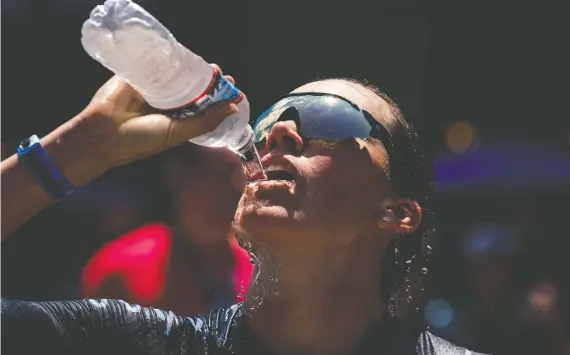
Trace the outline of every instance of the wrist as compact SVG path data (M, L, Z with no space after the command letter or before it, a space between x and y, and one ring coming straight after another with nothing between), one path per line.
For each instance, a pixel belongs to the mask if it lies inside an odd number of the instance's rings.
M77 116L56 129L41 139L41 143L47 155L68 181L73 187L78 188L87 184L102 175L109 169L97 144L101 140L96 137L96 131L92 132L82 123L83 119Z

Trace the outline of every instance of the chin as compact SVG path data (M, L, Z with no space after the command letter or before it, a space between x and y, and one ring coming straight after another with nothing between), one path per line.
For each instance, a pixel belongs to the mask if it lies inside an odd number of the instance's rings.
M275 244L271 241L287 240L301 233L302 234L303 229L302 214L297 211L293 211L283 206L266 204L259 202L240 206L237 211L234 223L234 228L236 232L262 243Z

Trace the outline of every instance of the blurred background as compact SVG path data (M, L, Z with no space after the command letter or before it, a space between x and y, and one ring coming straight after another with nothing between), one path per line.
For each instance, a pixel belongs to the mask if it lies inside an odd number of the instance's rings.
M378 86L400 104L407 116L417 125L436 162L437 209L441 224L429 276L432 285L424 313L433 331L451 341L482 352L497 354L570 354L570 279L568 275L568 220L570 189L570 121L567 106L569 24L564 12L545 2L468 2L404 0L219 1L173 0L140 0L141 4L161 20L185 45L236 78L252 105L252 115L257 115L277 97L308 81L329 77L357 77ZM163 159L154 158L118 169L67 199L50 207L2 245L2 296L30 300L72 299L84 296L84 265L106 244L149 223L168 224L173 215L172 196L165 183ZM111 74L88 56L81 47L79 29L98 0L2 0L2 158L14 153L18 141L32 134L44 135L80 111L95 92Z

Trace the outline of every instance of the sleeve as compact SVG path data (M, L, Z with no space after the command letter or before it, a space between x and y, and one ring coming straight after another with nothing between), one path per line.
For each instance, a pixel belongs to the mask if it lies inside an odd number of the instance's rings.
M104 355L119 354L123 355L138 354L201 354L196 336L203 325L199 318L179 317L170 312L128 304L123 301L86 299L78 301L50 302L28 302L8 300L2 300L1 309L2 343L2 354L67 354Z

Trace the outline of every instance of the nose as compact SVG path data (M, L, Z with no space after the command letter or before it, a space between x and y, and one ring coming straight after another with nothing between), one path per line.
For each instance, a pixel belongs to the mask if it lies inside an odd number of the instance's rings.
M267 136L266 148L268 152L275 149L279 149L293 153L300 153L303 149L303 140L298 132L296 123L290 119L286 121L280 121L275 123L268 137Z

